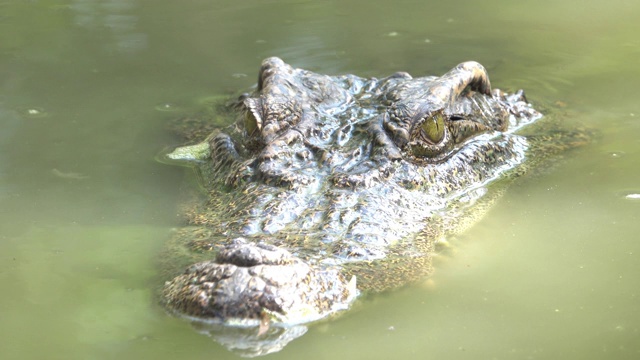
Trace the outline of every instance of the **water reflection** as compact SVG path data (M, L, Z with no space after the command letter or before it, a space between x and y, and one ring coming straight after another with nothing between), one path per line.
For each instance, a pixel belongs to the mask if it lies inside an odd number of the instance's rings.
M137 31L138 16L130 14L135 10L137 6L135 0L74 0L70 7L75 12L74 23L78 26L93 30L108 29L111 34L112 41L106 42L105 46L107 50L123 53L133 53L147 48L148 39L147 34Z
M211 337L234 353L243 357L254 357L261 356L277 352L281 350L290 342L303 335L307 332L308 328L302 325L286 327L279 327L271 326L267 332L263 334L258 334L258 330L254 328L233 327L226 325L195 321L191 323L197 331L203 334Z

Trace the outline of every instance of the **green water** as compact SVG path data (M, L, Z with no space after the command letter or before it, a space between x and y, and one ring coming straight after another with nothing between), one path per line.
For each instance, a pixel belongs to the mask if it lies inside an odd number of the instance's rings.
M440 74L462 61L472 59L485 64L495 87L526 89L529 98L565 120L602 130L597 142L572 153L540 176L518 182L485 218L457 240L454 254L437 260L435 275L423 284L364 300L335 321L320 323L271 358L284 359L640 359L640 224L640 200L626 199L626 194L640 194L640 107L638 96L640 45L640 1L612 1L376 1L48 0L0 0L0 351L0 359L221 359L237 357L184 321L166 315L153 301L154 256L179 222L176 209L188 172L154 162L155 153L177 141L165 127L181 110L194 107L198 98L246 89L254 83L261 58L277 55L296 66L324 73L355 73L362 76L384 76L402 69L415 75Z

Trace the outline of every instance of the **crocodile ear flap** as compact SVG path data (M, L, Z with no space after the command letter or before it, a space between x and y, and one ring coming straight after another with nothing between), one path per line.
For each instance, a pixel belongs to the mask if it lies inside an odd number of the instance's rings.
M262 99L258 98L248 98L244 100L244 104L246 108L246 111L244 121L244 127L248 135L254 135L261 132L263 126L262 109Z

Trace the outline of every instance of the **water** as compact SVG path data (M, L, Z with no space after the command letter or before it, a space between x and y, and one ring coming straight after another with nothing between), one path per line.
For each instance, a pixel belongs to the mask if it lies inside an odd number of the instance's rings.
M455 254L437 260L435 276L419 285L365 300L338 319L316 325L272 358L424 359L428 357L455 359L637 359L640 355L639 255L640 180L640 106L637 100L640 2L632 1L450 1L446 2L284 1L7 0L0 2L0 342L0 359L237 358L183 321L166 315L153 300L154 256L179 221L176 209L188 172L154 162L156 152L177 142L166 126L179 110L193 108L199 98L238 91L253 85L261 58L276 55L295 65L324 73L355 73L362 76L383 76L402 69L415 75L440 74L463 60L475 59L486 65L494 85L504 88L525 88L531 101L545 106L552 115L602 130L596 143L566 155L560 164L535 177L518 182L483 220L456 241Z

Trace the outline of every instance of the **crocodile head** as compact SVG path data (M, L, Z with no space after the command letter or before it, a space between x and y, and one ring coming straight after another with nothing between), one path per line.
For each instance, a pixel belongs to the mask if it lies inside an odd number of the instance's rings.
M329 76L291 67L278 58L267 58L262 64L256 90L228 104L232 125L209 136L203 143L178 149L168 157L193 160L209 193L206 201L192 213L191 223L205 228L207 235L189 244L205 243L213 250L206 260L195 264L166 284L163 295L166 306L179 314L226 324L297 324L315 320L347 307L360 291L389 289L425 275L429 270L429 259L435 240L455 228L466 209L484 195L486 185L522 164L529 143L513 131L542 117L527 102L522 91L511 95L492 89L485 69L476 62L464 62L440 77L412 78L408 73L397 73L383 79L366 79L351 75Z

